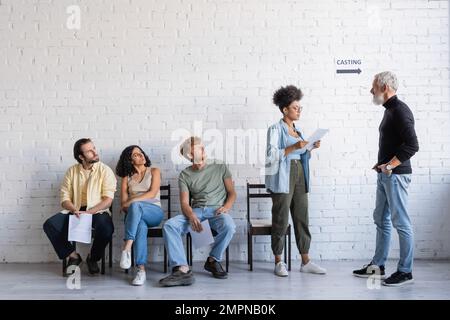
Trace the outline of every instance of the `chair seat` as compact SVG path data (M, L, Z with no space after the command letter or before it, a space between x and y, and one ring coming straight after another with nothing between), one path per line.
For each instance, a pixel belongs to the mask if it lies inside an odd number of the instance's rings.
M250 224L254 227L271 227L272 225L272 220L270 219L250 219Z
M162 227L153 227L148 229L147 237L163 237Z

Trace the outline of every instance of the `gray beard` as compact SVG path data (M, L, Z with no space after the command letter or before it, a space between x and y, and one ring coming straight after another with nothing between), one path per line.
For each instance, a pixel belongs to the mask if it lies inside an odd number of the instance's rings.
M384 102L384 100L378 100L376 96L373 96L372 102L374 103L372 104L378 105L382 105Z

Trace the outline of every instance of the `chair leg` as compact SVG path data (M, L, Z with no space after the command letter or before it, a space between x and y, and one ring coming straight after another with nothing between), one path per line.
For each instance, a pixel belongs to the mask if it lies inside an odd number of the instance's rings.
M189 250L190 266L194 265L193 264L193 251L192 238L193 237L189 236Z
M112 238L111 241L109 243L109 268L112 268L113 264L113 249Z
M287 263L287 251L288 243L287 236L285 233L285 237L284 252L284 261L286 265Z
M164 273L167 273L168 265L168 260L166 248L164 246Z
M65 272L67 265L67 261L65 257L62 261L62 275L64 278L65 274Z
M288 270L291 271L291 229L289 226L288 241Z
M186 249L187 261L189 266L192 266L193 262L193 257L192 238L190 234L188 233L186 236Z
M250 271L253 271L253 237L254 236L250 235L249 248L250 267Z
M131 253L131 265L133 268L134 264L134 244L132 244ZM128 274L129 272L130 267L129 269L125 269L125 273Z
M105 251L104 249L103 254L101 261L101 274L104 275L105 273Z
M250 234L251 233L247 232L247 263L249 266L250 262L250 241L251 239Z
M190 265L190 261L189 258L190 260L189 245L189 234L187 234L186 237L186 258L188 265Z
M228 274L229 268L229 245L226 249L226 271Z

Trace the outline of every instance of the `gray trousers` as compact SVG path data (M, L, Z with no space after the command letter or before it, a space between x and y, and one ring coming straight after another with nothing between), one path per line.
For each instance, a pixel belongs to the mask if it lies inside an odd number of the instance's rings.
M271 246L274 255L281 255L284 247L285 235L289 220L289 210L291 214L298 250L302 254L307 254L310 248L311 236L309 229L308 198L308 193L306 193L306 187L303 167L300 160L291 160L290 169L289 193L272 193L272 200L273 204L272 209L272 225Z

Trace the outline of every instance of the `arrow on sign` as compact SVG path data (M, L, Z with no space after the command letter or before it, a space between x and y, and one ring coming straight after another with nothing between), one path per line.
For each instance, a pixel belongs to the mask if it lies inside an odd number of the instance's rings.
M336 70L336 73L340 74L351 73L356 73L360 74L362 72L361 69L357 68L359 69L340 69Z

